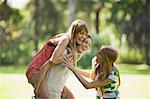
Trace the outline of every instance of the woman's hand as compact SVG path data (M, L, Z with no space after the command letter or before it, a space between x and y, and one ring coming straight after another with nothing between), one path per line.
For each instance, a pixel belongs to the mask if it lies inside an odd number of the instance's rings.
M65 57L64 55L63 61L65 66L66 66L71 70L73 71L74 69L74 65L70 58L68 58L67 54Z
M73 62L73 56L72 51L68 46L66 49L66 54L62 57L67 57L70 62Z
M67 53L66 54L68 58L72 58L73 56L72 55L72 51L69 47L65 48L67 49Z

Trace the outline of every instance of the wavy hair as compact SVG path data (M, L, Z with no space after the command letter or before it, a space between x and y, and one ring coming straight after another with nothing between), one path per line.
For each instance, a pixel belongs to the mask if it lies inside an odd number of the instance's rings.
M73 61L74 59L74 63L76 58L77 57L76 52L77 54L77 44L75 40L76 35L82 31L83 29L87 34L88 36L89 30L87 24L83 21L79 19L78 19L74 21L73 21L70 26L67 32L68 35L70 39L70 44L69 45L72 50L72 52L74 57Z
M116 60L118 56L118 51L114 48L110 46L105 45L104 47L103 45L97 54L97 58L99 58L99 56L101 57L99 61L98 62L97 61L98 65L93 67L91 75L91 77L93 80L98 79L98 80L102 80L108 77L110 74L115 61L116 61Z
M103 45L97 54L97 58L101 58L97 61L95 61L99 64L95 66L94 66L92 70L91 77L93 80L103 80L109 76L112 70L113 65L114 67L114 62L115 62L118 56L118 51L114 48L110 46L106 46L106 44L104 47ZM100 87L96 89L98 90L98 91L101 96L103 96L104 92L102 88Z

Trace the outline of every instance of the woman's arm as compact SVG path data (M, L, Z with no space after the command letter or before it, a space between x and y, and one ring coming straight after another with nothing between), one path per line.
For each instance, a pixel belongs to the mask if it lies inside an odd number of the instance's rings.
M48 70L52 68L51 67L55 66L54 65L51 61L50 63L49 60L48 61L44 63L40 69L39 73L39 77L40 75L36 88L36 90L34 91L38 92L38 90L42 81L45 79L46 75ZM58 63L60 62L56 62L59 61L61 60L62 62L64 55L61 55L60 57L56 59L56 61L55 65L56 64L60 64ZM69 48L66 49L70 52L69 53L65 55L68 57L72 56L72 54ZM66 51L66 53L67 53L67 52Z
M50 59L48 60L54 64L57 64L62 62L62 58L60 58L63 54L66 47L68 46L69 42L69 38L66 38L58 42L58 44L53 52L53 53Z
M78 68L75 69L81 74L79 75L81 75L88 78L90 77L90 72L86 71L87 70L82 70Z
M40 75L39 79L37 83L36 90L34 91L38 92L38 90L42 81L44 80L42 79L45 79L47 72L54 64L57 64L62 63L63 58L63 54L65 49L67 46L69 42L69 38L66 38L62 39L62 40L58 42L58 44L54 50L52 55L51 58L42 65L39 72L40 74ZM70 55L69 53L68 58Z
M91 82L88 81L82 77L78 71L78 70L75 69L72 62L71 62L66 58L68 57L64 57L64 60L63 61L66 66L73 72L78 79L86 89L95 88L104 86L107 82L108 83L112 82L112 81L106 78L107 79L101 80L95 80Z
M100 87L104 86L107 82L108 83L112 82L112 81L106 78L107 79L101 80L95 80L91 82L88 81L81 76L78 71L74 68L73 70L72 68L72 71L78 79L86 89L88 89Z

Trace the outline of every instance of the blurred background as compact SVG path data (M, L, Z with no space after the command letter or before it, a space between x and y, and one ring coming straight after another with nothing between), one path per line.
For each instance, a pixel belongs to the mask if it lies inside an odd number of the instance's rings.
M90 30L90 34L94 40L93 45L89 52L85 54L83 58L82 57L78 63L78 67L89 70L91 69L91 61L92 57L96 54L101 45L111 45L119 50L119 57L117 61L117 64L121 74L121 80L122 82L120 90L121 95L122 99L146 99L150 98L150 33L150 4L149 0L0 0L0 94L0 99L20 99L30 99L32 94L32 87L28 84L24 74L26 70L27 65L38 50L43 47L43 45L48 39L57 34L66 32L71 22L76 19L81 19L85 21L88 25ZM76 99L89 99L85 96L85 98L80 96ZM90 99L96 99L91 95L92 98L88 98ZM84 91L82 93L86 91L83 87ZM93 92L94 90L89 91ZM18 90L14 89L18 88Z

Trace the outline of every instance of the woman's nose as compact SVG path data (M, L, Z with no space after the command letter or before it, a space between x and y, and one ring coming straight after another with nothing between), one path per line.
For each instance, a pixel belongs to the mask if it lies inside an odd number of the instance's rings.
M86 37L86 35L82 35L81 38L83 41Z
M83 41L84 40L84 36L81 36L81 40Z

